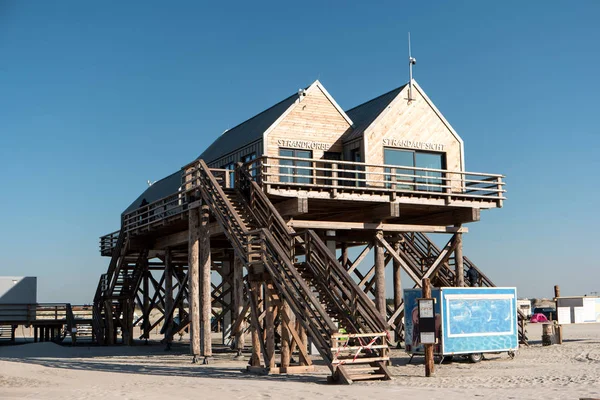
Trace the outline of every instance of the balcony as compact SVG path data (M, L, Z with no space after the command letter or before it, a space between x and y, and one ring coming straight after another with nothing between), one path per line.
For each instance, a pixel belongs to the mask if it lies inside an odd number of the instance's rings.
M262 157L241 166L262 186L267 195L274 199L279 198L300 197L328 203L333 208L345 207L351 204L360 207L370 207L374 204L389 202L405 204L410 215L410 207L433 209L458 208L466 207L480 209L485 209L502 207L505 197L503 175L386 165L381 165L343 161L286 157ZM177 192L137 209L122 216L122 228L128 234L136 235L158 230L165 230L167 226L173 230L187 224L186 214L190 200L188 194L197 189L199 184L197 178L198 160L183 167L182 184ZM223 188L233 188L235 176L233 171L224 169L211 169L212 174ZM110 256L119 234L118 230L99 239L102 256Z

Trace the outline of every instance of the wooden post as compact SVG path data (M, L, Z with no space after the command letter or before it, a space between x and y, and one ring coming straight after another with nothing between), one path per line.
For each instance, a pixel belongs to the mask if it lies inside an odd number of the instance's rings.
M257 367L261 365L261 341L259 336L259 332L256 328L260 322L257 319L256 322L252 324L251 336L252 338L252 354L250 362L251 366ZM260 304L261 298L261 286L259 282L253 281L250 283L251 287L251 291L250 296L255 296L254 300L257 305Z
M244 306L243 285L243 263L238 257L234 257L233 270L233 284L234 306L234 317L236 321L243 311ZM237 330L232 334L235 334L235 340L236 358L243 358L242 353L245 345L244 336L245 324L243 322L238 325Z
M150 274L149 267L146 262L145 269L143 276L143 319L142 323L143 329L143 337L146 341L146 345L149 338L150 332L149 333L150 323L150 305L149 282L149 276Z
M266 345L266 349L268 360L265 360L265 365L269 368L275 368L275 334L274 330L275 316L275 308L274 299L272 293L272 289L270 286L269 288L265 287L265 312L266 310L265 319Z
M375 304L377 309L385 319L386 317L386 308L385 285L385 259L384 248L378 240L374 240L375 252L375 287L376 291L375 300ZM383 237L383 232L378 230L377 236L381 238Z
M205 357L204 364L208 363L208 358L212 356L212 339L211 318L212 312L211 299L211 265L210 242L210 233L208 228L209 216L209 211L208 206L203 206L200 227L199 260L201 289L200 287L201 301L201 331L202 339L201 354Z
M348 269L348 259L349 261L348 248L347 243L343 242L341 245L342 259L342 265L344 269Z
M105 334L106 335L105 342L108 345L115 345L115 334L116 330L114 324L112 309L112 300L105 300L104 304L105 314L106 325Z
M297 318L296 323L297 329L296 329L299 334L300 338L300 342L298 343L298 347L304 349L305 352L307 349L307 345L308 341L306 329L305 330L301 323ZM300 361L300 365L309 365L306 361L301 358Z
M165 312L169 312L171 310L169 315L165 315L165 322L166 322L164 338L168 349L170 349L172 341L173 335L172 329L173 325L173 269L171 257L171 252L168 247L165 251L165 259L164 263L165 267L164 271L165 277ZM180 318L182 317L180 314Z
M196 363L200 354L200 307L199 300L200 296L199 289L199 230L200 217L198 208L189 209L189 224L188 261L189 267L188 277L189 291L189 300L188 298L190 313L190 350L193 357L192 362Z
M433 348L433 344L424 344L425 354L425 373L426 377L430 377L434 370L434 361ZM424 278L422 281L422 297L427 299L431 299L431 289L430 282L429 278Z
M456 233L455 265L455 276L456 280L454 285L458 287L465 287L464 276L463 253L463 248L462 233ZM470 286L474 286L474 282L470 282ZM456 226L460 228L460 225Z
M558 324L556 327L557 331L556 332L557 340L557 344L563 344L563 338L562 325ZM557 300L560 296L560 289L558 285L555 285L554 288L556 306L557 314L557 322L558 320L558 309Z
M281 318L280 317L281 325L281 367L284 372L290 366L291 354L290 342L291 342L290 334L289 330L284 322L283 324L283 319L289 315L289 307L286 301L282 299L280 312Z
M34 326L33 330L34 332L34 343L37 343L38 341L38 332L39 328Z
M233 279L233 265L235 256L232 251L229 255L229 260L222 262L221 274L222 282L221 300L222 310L222 344L230 345L232 342L232 323L234 310L232 281ZM227 307L229 307L229 311L225 311Z
M403 292L401 274L402 267L400 263L394 257L393 262L393 280L394 302L394 311L398 309L401 305L403 300ZM391 322L396 323L397 327L395 334L395 338L399 345L400 339L401 341L399 325L401 324L401 320L397 319L398 322L394 321ZM398 254L400 253L400 249L401 241L394 241L394 251Z

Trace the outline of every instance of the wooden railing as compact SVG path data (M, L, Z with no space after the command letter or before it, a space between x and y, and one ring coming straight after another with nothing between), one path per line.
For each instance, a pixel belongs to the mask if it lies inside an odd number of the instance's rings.
M120 233L120 230L113 232L101 237L100 240L100 251L102 256L111 256L113 248L117 245L118 238Z
M183 213L187 210L187 204L184 200L182 193L178 192L143 206L133 211L123 215L122 228L127 233L134 231L142 231L149 228L152 224Z
M321 239L311 230L301 233L297 233L287 225L249 171L240 166L236 172L237 185L249 201L249 210L260 225L272 232L279 245L287 252L289 258L295 254L294 246L300 246L303 250L307 264L316 280L322 282L327 282L329 291L323 294L334 303L351 325L356 329L356 333L363 332L379 332L387 330L387 325L375 308L372 302L353 280L331 252L327 248Z
M459 201L478 204L485 207L501 207L505 198L503 175L386 165L380 165L354 162L286 157L261 157L243 165L243 170L262 188L268 191L272 188L293 191L324 194L332 198L345 195L355 196L365 195L370 199L374 196L385 196L391 199L411 197L421 197L429 199L441 199L447 204ZM122 228L126 234L133 233L142 233L170 218L175 217L187 211L189 192L201 189L198 167L200 159L182 167L182 184L177 192L122 215ZM221 188L229 188L233 186L232 178L234 174L231 170L210 168L211 174ZM110 256L118 238L119 231L100 237L100 248L102 256ZM239 179L239 172L235 172L235 179Z
M377 194L389 196L393 199L398 196L422 196L443 198L450 202L456 200L492 203L501 208L504 198L503 175L390 165L303 158L266 156L246 164L246 167L261 186L294 190L328 192L334 198L342 193L365 194Z

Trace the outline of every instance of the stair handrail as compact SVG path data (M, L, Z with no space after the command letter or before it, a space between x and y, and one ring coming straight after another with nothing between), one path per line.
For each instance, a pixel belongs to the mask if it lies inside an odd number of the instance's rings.
M305 235L306 239L310 242L310 254L307 255L307 261L316 255L322 256L327 264L328 269L327 273L333 273L345 284L341 288L355 289L350 295L355 294L360 305L369 318L368 322L372 331L386 331L389 327L381 315L376 309L373 303L364 292L364 291L357 287L354 281L333 255L323 242L313 230L306 230Z
M279 235L285 237L285 243L291 253L293 250L294 236L296 233L293 229L287 225L277 210L262 189L252 178L252 177L240 162L236 171L236 183L242 192L251 199L251 205L259 205L263 208L268 210L270 216L262 215L254 215L260 217L262 223L266 223L270 231L277 230ZM387 323L376 310L372 302L360 288L356 287L356 284L339 263L337 260L326 247L314 231L308 230L308 234L313 242L318 244L322 256L327 260L328 264L333 266L337 274L346 284L348 288L353 288L361 302L361 306L366 310L370 318L373 318L374 326L378 326L378 329L387 330ZM259 209L259 207L252 207L252 211Z
M263 228L253 231L249 231L245 228L235 210L217 181L213 179L209 169L203 161L199 160L199 179L205 178L208 185L204 184L199 185L203 198L213 210L214 215L222 226L228 236L232 236L232 244L238 247L238 251L242 253L247 250L247 246L252 240L252 236L258 233L268 253L277 257L277 263L285 268L278 268L265 252L261 252L262 260L272 277L278 277L278 273L285 272L290 275L302 288L302 292L297 291L300 296L307 297L311 300L312 310L319 314L329 334L333 333L336 329L335 325L320 304L314 297L309 287L289 260L288 252L284 250L268 229ZM231 226L225 218L223 214L232 214L240 232L230 232ZM209 188L216 191L222 200L220 208L217 199L210 197ZM289 288L275 280L281 293L288 292ZM289 299L293 304L299 313L297 298L288 294ZM327 347L323 337L314 332L320 339L323 348ZM312 327L307 327L310 332ZM322 354L325 358L328 354Z

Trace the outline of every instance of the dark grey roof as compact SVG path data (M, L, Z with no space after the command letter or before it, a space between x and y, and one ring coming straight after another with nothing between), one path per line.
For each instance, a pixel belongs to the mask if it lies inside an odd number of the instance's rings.
M208 164L223 156L257 140L262 138L263 133L290 107L298 97L294 94L264 111L231 129L227 131L217 138L198 158L203 160ZM151 203L169 195L177 192L181 184L182 171L178 171L156 182L145 190L123 213L128 213L140 207L144 204Z
M177 193L181 185L182 171L180 170L156 182L146 189L123 213L127 213L137 209L143 205L154 202L172 194Z
M346 142L361 136L366 128L381 114L406 85L402 86L368 101L345 112L354 123L354 129L344 137L343 141Z
M203 160L208 164L216 160L249 144L262 138L264 132L293 104L299 95L294 94L264 111L225 132L212 143L198 158Z

